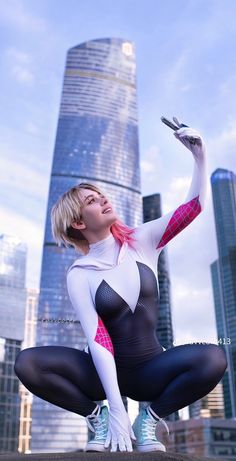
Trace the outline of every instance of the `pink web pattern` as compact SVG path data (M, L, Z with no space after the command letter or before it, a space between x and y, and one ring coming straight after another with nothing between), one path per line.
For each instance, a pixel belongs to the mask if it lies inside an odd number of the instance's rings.
M201 206L199 200L199 195L189 202L178 207L171 218L163 235L157 247L157 249L164 246L176 235L192 222L201 211Z
M114 356L114 351L110 336L109 335L101 319L99 317L98 319L98 323L96 335L94 340L109 351L110 351L113 356Z

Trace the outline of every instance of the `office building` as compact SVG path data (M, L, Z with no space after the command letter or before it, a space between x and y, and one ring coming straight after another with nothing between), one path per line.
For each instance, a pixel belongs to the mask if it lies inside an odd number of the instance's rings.
M211 272L218 338L219 345L224 348L227 356L228 366L226 371L222 380L224 396L225 414L226 418L236 418L236 175L231 171L219 167L211 176L211 182L215 222L218 251L218 259L211 264Z
M224 406L223 389L222 382L219 382L213 390L204 397L189 405L189 414L190 418L200 418L204 417L211 418L225 418L224 411Z
M166 446L168 452L184 453L190 455L202 457L213 457L223 461L229 460L230 461L236 460L236 421L232 419L202 418L197 419L181 420L168 423L170 433L169 437L162 424L159 425L158 433L160 438Z
M166 349L173 347L173 333L171 311L171 296L169 272L168 264L168 260L166 248L164 248L161 252L159 257L157 271L158 271L159 291L160 298L159 303L159 316L157 328L157 336L162 346ZM158 218L162 216L161 203L161 197L159 193L156 193L151 195L143 197L143 217L144 223Z
M20 352L24 334L25 298L25 286L26 256L27 252L26 245L17 238L7 235L1 235L0 238L0 429L0 453L13 452L17 451L18 444L20 400L19 393L19 381L14 372L14 365L16 356Z
M158 259L157 270L159 286L159 314L157 328L156 330L158 338L162 346L166 349L173 347L173 334L171 310L171 287L169 273L168 261L167 248L163 248ZM151 195L143 197L143 221L146 222L156 219L162 216L161 196L158 192ZM164 418L170 422L171 421L179 419L178 411Z
M20 382L20 413L19 436L19 440L18 451L21 453L31 453L31 436L32 414L32 408L33 396L31 392ZM25 319L24 336L24 340L22 345L22 349L29 348L35 346L36 325L37 321L37 317L38 301L39 291L36 289L27 289L26 304Z

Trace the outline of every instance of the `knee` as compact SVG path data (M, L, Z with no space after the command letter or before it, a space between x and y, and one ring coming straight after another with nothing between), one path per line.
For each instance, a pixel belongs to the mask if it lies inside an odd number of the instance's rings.
M34 366L34 349L36 348L29 348L23 350L19 352L15 360L14 369L15 373L20 380L24 379L24 377L30 374L30 372Z
M225 371L227 367L227 361L226 354L223 348L214 344L210 344L206 346L205 354L204 358L206 367L208 374L218 378L220 380L224 374Z

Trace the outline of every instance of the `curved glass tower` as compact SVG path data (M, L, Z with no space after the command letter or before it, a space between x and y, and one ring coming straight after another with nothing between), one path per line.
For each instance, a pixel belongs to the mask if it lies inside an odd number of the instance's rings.
M76 255L73 249L58 248L53 241L50 225L50 213L52 206L61 194L76 184L83 181L95 183L109 196L120 219L130 226L136 226L142 222L142 200L140 188L140 179L136 84L136 69L134 44L129 41L108 38L89 41L70 49L67 56L52 169L46 223L41 278L39 306L39 318L37 330L37 345L51 345L58 344L70 347L81 348L85 341L79 323L73 322L74 314L68 298L66 287L66 271ZM87 432L83 422L77 415L65 411L38 398L34 398L32 417L32 451L42 452L75 450L84 446Z
M228 366L222 380L224 394L225 414L225 418L236 418L236 174L232 171L222 168L218 168L211 174L211 181L213 202L218 252L218 259L211 264L211 273L214 299L217 329L218 335L218 342L224 349L227 356Z

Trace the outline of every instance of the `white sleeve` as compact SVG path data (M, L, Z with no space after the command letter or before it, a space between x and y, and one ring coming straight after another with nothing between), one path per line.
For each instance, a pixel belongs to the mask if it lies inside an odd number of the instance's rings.
M81 323L82 328L88 341L89 347L95 367L101 380L110 408L123 408L123 404L118 385L116 367L113 352L113 348L111 339L102 321L99 317L95 309L91 296L89 283L83 268L74 267L69 272L67 276L67 286L70 299L72 304Z
M191 185L186 198L179 207L159 218L143 224L135 229L135 237L142 248L151 256L151 252L155 250L161 251L167 243L192 222L200 213L204 208L207 185L206 149L202 139L196 131L189 128L182 128L175 134L179 139L192 153L195 161ZM196 140L195 144L190 143L192 138Z

